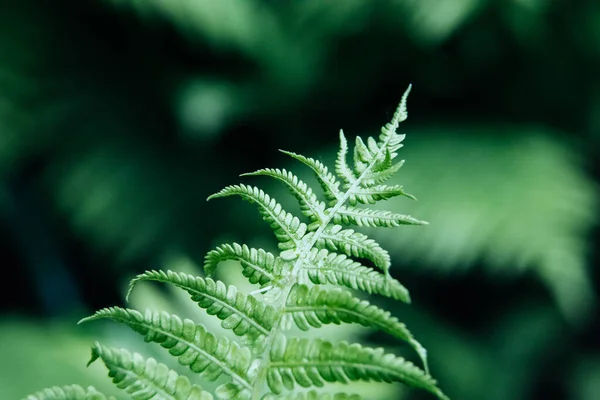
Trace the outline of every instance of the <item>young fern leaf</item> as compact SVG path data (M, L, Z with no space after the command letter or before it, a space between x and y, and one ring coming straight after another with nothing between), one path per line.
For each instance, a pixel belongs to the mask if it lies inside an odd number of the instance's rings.
M368 186L369 185L379 185L383 183L392 177L404 164L404 160L402 160L392 165L387 169L369 171L368 173L364 174L363 184ZM415 199L412 195L405 194L407 197Z
M335 169L338 176L342 179L344 183L343 187L346 189L353 185L357 178L353 170L348 166L346 156L347 158L348 146L347 140L342 130L340 130L340 149L337 156L336 160Z
M258 249L250 248L246 245L241 245L234 243L232 244L224 244L209 252L205 258L204 271L207 276L212 276L217 267L220 262L228 260L234 260L239 261L243 269L242 274L249 279L250 283L258 283L262 285L266 284L274 279L273 272L275 266L276 258L273 254L262 249Z
M390 178L401 168L404 163L404 160L392 165L391 153L388 151L386 154L386 159L381 163L377 165L370 171L363 171L361 186L368 186L381 184ZM355 172L348 166L346 158L347 157L348 147L347 140L342 130L340 130L340 149L337 156L336 163L336 173L343 179L343 188L346 189L351 188L357 178Z
M416 200L414 196L404 192L402 186L396 185L391 186L381 185L375 185L367 187L355 187L348 190L349 196L348 203L353 206L359 203L366 204L374 204L378 201L385 200L398 196L404 196Z
M427 352L420 343L416 341L406 326L388 312L377 307L364 300L360 300L347 291L338 288L330 289L324 289L317 286L310 288L306 285L296 284L292 288L288 297L285 312L291 314L297 326L301 329L307 331L310 327L319 328L324 324L357 323L367 327L379 329L396 337L408 343L417 352L423 363L425 371L428 372L427 357Z
M223 374L227 375L233 379L233 383L238 387L240 392L251 390L252 373L254 369L252 356L249 348L243 347L223 336L218 338L206 330L204 326L187 319L182 320L178 317L164 312L153 312L148 310L144 315L137 311L115 307L101 310L92 316L82 320L87 321L103 318L108 318L128 326L133 330L143 335L146 342L155 342L168 349L170 354L176 357L181 365L188 366L191 371L200 375L211 381L218 379Z
M131 282L127 297L139 281L155 281L172 284L188 292L193 300L210 315L214 315L222 321L221 327L232 330L236 335L245 337L256 346L267 336L273 327L273 321L275 317L275 309L257 300L254 296L240 293L234 285L226 286L223 282L205 278L197 277L192 275L170 271L148 271L139 275Z
M368 381L401 382L407 385L429 391L442 399L448 399L436 386L436 381L423 371L408 361L390 354L385 354L382 348L373 349L356 344L350 344L344 341L335 344L321 339L300 339L294 338L287 340L284 335L278 334L270 351L270 358L267 375L267 382L271 390L276 394L282 393L284 389L293 390L298 385L302 387L322 386L327 382L337 382L346 383L359 380Z
M24 400L117 400L111 396L109 397L99 392L92 386L85 388L78 385L68 385L61 387L57 386L50 388L43 389L43 390L28 396Z
M180 376L165 365L158 362L152 358L145 359L137 353L130 354L127 350L104 347L97 342L92 349L92 355L88 365L100 358L109 370L109 375L117 386L130 394L133 400L161 400L165 399L182 400L212 400L213 396L199 386L191 384L187 377Z
M408 89L406 90L401 99L400 103L393 116L392 120L383 127L379 139L380 143L385 143L391 159L395 158L397 155L396 151L400 149L403 145L401 144L405 137L405 134L397 134L396 131L400 123L407 119L408 116L407 111L407 99L413 85L409 85Z

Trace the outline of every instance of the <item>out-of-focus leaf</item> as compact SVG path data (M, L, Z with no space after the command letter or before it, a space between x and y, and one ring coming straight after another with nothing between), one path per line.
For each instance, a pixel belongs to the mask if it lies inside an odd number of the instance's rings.
M182 135L188 139L198 139L198 137L211 138L219 134L228 123L240 113L241 103L248 101L240 90L228 82L224 82L217 78L212 79L204 77L200 79L184 83L178 92L175 102Z
M168 240L164 235L169 231L168 225L174 221L174 207L178 201L169 196L172 191L163 189L171 185L155 176L160 173L161 166L153 163L152 156L147 150L120 140L100 144L88 150L75 154L69 154L48 169L47 174L48 183L53 186L53 195L59 209L67 215L74 229L86 236L89 241L99 248L116 250L122 258L137 254L144 250L160 244L165 245Z
M195 170L188 170L190 160L181 157L176 160L174 155L145 144L134 137L122 138L107 138L102 142L75 152L68 152L47 167L44 178L47 186L52 188L51 199L58 210L65 215L70 226L96 249L114 252L121 262L143 256L160 256L171 247L186 247L185 242L203 231L189 222L190 218L200 221L202 212L197 205L204 200L209 191L203 186L212 179L212 175L199 173ZM213 222L206 221L203 230Z
M567 345L569 339L565 332L560 314L551 305L528 301L519 304L516 311L511 310L488 328L487 335L477 335L446 323L414 305L403 310L403 316L413 332L418 332L421 341L429 349L431 369L436 371L436 376L448 396L453 399L470 400L529 400L539 372L543 366L551 357L548 353L548 349Z
M106 371L101 365L85 368L89 356L90 347L94 340L99 338L97 333L93 335L85 334L86 330L78 326L71 320L47 322L14 318L10 319L5 318L0 323L0 399L19 399L33 392L47 387L77 384L84 386L91 386L108 395L115 395L119 392L106 376Z
M448 38L451 34L488 3L488 0L456 0L450 1L424 0L407 0L397 2L398 8L404 8L403 13L398 12L398 19L401 15L405 15L407 20L409 29L416 42L428 46L436 45Z
M545 13L549 7L549 2L542 0L520 0L520 1L503 2L501 15L503 16L507 26L513 31L515 36L527 44L532 48L538 47L540 44L549 39L549 28L548 19Z
M56 132L54 126L59 118L67 108L63 100L55 97L51 102L43 101L43 92L57 92L61 87L60 83L48 78L50 67L46 61L51 57L60 58L62 49L54 47L53 36L40 32L54 32L53 21L44 18L42 14L33 12L25 4L3 4L0 15L0 175L4 175L28 157L31 157L50 145ZM18 23L24 20L28 23Z
M228 112L241 114L251 109L254 116L261 113L267 113L280 108L283 101L289 106L305 98L310 92L318 78L322 76L323 67L333 42L349 32L359 32L368 19L373 6L359 0L348 0L334 4L327 2L291 2L284 4L265 3L259 0L249 0L241 2L234 0L197 0L193 1L179 0L164 1L160 0L148 0L143 2L127 0L110 0L114 7L121 12L131 11L150 24L157 21L168 21L190 43L206 43L219 54L236 55L250 62L252 68L258 67L259 74L251 75L240 83L237 77L235 85L229 85L228 90L233 94L245 100L244 108L238 105Z
M571 374L569 381L570 396L569 398L573 400L595 400L600 392L600 355L596 354L583 356L578 362Z

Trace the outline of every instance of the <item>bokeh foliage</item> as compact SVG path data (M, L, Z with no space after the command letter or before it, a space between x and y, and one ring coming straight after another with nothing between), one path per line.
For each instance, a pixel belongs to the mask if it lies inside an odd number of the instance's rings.
M558 394L576 400L593 400L600 363L597 298L598 193L600 122L600 6L597 1L487 0L304 1L150 0L73 1L0 0L0 236L4 247L1 263L21 288L20 294L3 293L2 350L3 391L1 398L14 398L31 391L33 378L39 378L39 387L77 381L72 363L86 364L79 355L88 337L74 321L96 308L122 301L123 283L136 272L163 266L180 255L199 266L205 251L227 238L266 246L269 233L251 208L228 202L205 203L206 196L235 179L237 173L282 164L277 147L330 160L340 127L349 135L372 133L389 117L407 84L413 82L408 121L402 128L408 135L401 156L408 161L396 178L419 202L400 201L397 210L430 221L431 226L376 237L393 252L393 274L412 288L415 308L398 310L435 357L431 367L453 399L531 399ZM9 365L22 348L36 349L36 371L26 364ZM59 317L55 342L72 344L45 348L51 335L35 335L52 322L47 317ZM102 334L121 338L114 343L150 355L151 349L123 343L124 332L107 329ZM80 383L103 387L83 369ZM66 348L73 348L73 359L55 356ZM34 322L8 316L13 314L36 316ZM9 345L10 338L19 337L19 345ZM74 313L73 326L64 323Z

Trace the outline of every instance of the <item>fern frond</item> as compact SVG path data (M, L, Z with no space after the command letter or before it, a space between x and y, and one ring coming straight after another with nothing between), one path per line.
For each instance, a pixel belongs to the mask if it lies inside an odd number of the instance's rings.
M392 165L392 155L388 148L383 162L376 163L370 171L367 171L362 167L355 172L346 162L346 156L348 153L348 142L342 130L340 130L340 146L335 163L335 171L342 179L344 183L344 189L352 188L354 183L358 180L357 172L361 174L361 179L359 183L359 187L367 188L374 185L383 183L394 175L404 163L404 160ZM375 152L379 150L371 137L369 142ZM357 203L358 199L350 197L350 204ZM361 139L357 138L359 145L364 145ZM375 199L365 202L369 203L373 203Z
M322 386L327 382L337 382L346 383L359 380L368 381L401 382L409 386L424 389L434 394L440 399L448 400L436 385L436 381L422 370L404 359L390 354L385 354L382 348L373 349L356 344L350 344L344 341L335 344L321 339L300 339L294 338L287 340L284 335L278 334L270 351L270 358L267 375L267 384L272 391L277 394L282 393L284 389L294 390L296 384L303 387Z
M305 285L297 284L292 287L284 311L291 314L297 326L301 329L307 331L310 327L319 328L324 324L357 323L367 327L372 327L388 333L406 342L417 352L423 363L425 371L428 371L427 356L426 351L420 343L416 341L406 326L395 317L391 316L391 313L371 304L367 301L358 299L347 291L336 288L332 289L324 289L317 286L310 288Z
M403 147L402 142L406 135L396 133L399 124L407 119L407 99L413 85L409 85L402 97L399 105L396 109L391 121L384 126L379 137L379 141L386 144L386 150L389 152L391 160L397 156L396 151Z
M428 225L429 222L418 220L408 215L398 214L383 210L376 210L347 206L341 206L336 212L332 220L333 223L338 224L363 226L376 227L395 227L403 225Z
M307 157L292 152L281 150L280 151L303 163L313 170L314 173L324 192L326 198L330 204L336 204L342 197L339 188L339 183L336 178L323 163L312 158Z
M325 218L324 211L326 206L323 202L319 201L317 197L309 186L290 171L269 168L265 168L251 173L242 174L241 176L258 176L262 175L274 178L286 184L293 195L299 202L301 212L311 220L311 224L309 224L308 229L314 228L320 226Z
M289 393L280 395L268 394L263 396L262 400L363 400L359 395L353 394L338 393L334 394L330 393L320 393L314 390L298 393Z
M111 396L109 397L97 391L94 387L90 386L86 388L78 385L68 385L66 386L56 386L49 388L47 388L28 396L24 400L115 400L115 398Z
M370 171L365 172L362 176L363 176L362 185L366 187L375 185L379 185L385 182L394 176L399 169L403 166L405 161L401 160L395 164L389 166L389 168L374 169ZM411 197L409 194L407 197Z
M358 175L365 173L370 164L375 165L377 164L381 156L382 152L375 140L371 136L367 140L368 145L364 143L361 137L357 136L355 140L354 155L354 169ZM386 154L384 161L390 157Z
M236 385L247 390L251 389L251 381L254 377L247 374L253 370L251 350L236 343L223 336L218 338L207 330L204 326L187 319L182 320L175 315L171 315L165 312L154 312L147 310L144 315L135 310L113 307L97 311L93 316L83 319L87 321L108 318L128 326L133 330L143 335L146 342L154 342L169 350L170 354L176 357L181 365L189 366L190 370L203 376L212 382L224 374L230 376Z
M235 260L242 265L242 274L252 283L262 285L260 300L220 281L171 271L146 271L131 281L127 298L139 281L154 281L168 283L186 291L200 307L221 320L221 326L243 338L244 344L209 332L205 326L167 313L147 310L143 312L116 307L103 309L79 322L108 318L125 325L143 336L145 341L159 343L182 365L211 381L226 380L215 389L218 399L243 400L361 400L358 395L321 393L315 389L330 382L369 381L399 382L426 390L443 400L447 399L428 372L426 351L399 320L390 313L354 296L343 288L312 287L304 283L336 285L386 296L409 303L410 299L407 289L389 275L390 255L375 240L346 226L389 227L427 224L408 215L356 207L358 203L371 204L397 196L409 196L400 185L383 184L402 166L403 161L393 163L404 137L395 132L399 122L406 118L406 100L409 86L391 122L384 127L379 138L355 139L353 168L347 162L349 147L344 133L340 130L340 148L333 173L320 161L287 151L281 151L311 168L324 192L324 199L320 200L310 187L293 173L284 169L265 168L242 176L268 176L284 183L298 202L306 223L284 209L273 197L256 187L242 184L229 186L210 196L207 200L235 195L258 206L261 215L275 233L280 252L276 254L235 243L222 245L206 254L203 270L211 276L222 261ZM138 400L211 400L212 396L153 359L146 360L136 353L104 347L95 343L90 364L99 358L105 363L114 382ZM333 343L319 339L286 339L283 333L292 319L301 330L321 327L326 324L354 323L384 331L409 344L418 354L424 365L423 370L404 359L384 351L346 342ZM74 391L77 400L85 393L78 387ZM361 261L372 264L382 272L361 264Z
M251 295L240 293L234 285L226 286L223 282L213 280L209 278L203 278L183 273L178 273L171 271L148 271L139 275L131 282L128 295L139 281L155 281L172 284L188 292L193 300L210 315L214 315L222 321L221 326L226 329L231 329L237 336L246 336L252 343L259 342L272 330L275 317L276 310L271 306L264 304Z
M163 364L159 363L153 358L144 359L139 353L132 354L125 350L105 347L96 342L92 350L92 355L88 365L100 358L109 370L109 375L117 386L129 393L134 400L212 400L213 396L209 393L204 391L200 386L191 384L187 377L179 375Z
M204 266L204 271L207 276L212 276L217 267L220 262L228 260L235 260L240 262L242 267L242 274L249 279L250 283L258 283L263 285L274 279L272 272L274 268L276 259L273 254L262 249L249 248L247 245L241 245L234 243L232 244L224 244L206 254Z
M355 231L351 229L345 229L340 225L331 225L324 229L315 242L315 247L320 248L325 248L334 251L338 251L350 257L354 257L367 259L373 262L375 266L383 270L387 274L391 265L391 261L389 253L380 246L375 240L371 239L366 235ZM306 235L312 239L314 233L310 233Z
M408 197L414 200L417 199L412 195L404 192L402 186L398 185L389 186L387 185L377 185L375 186L350 188L348 191L350 195L348 199L349 204L353 206L359 203L364 204L375 204L377 201L386 200L393 197L400 196Z
M408 290L399 282L389 276L386 276L347 257L341 254L331 253L325 249L319 250L313 249L302 268L307 274L309 279L316 284L324 284L329 283L348 287L357 290L362 290L368 293L378 294L400 300L406 303L410 303L410 296Z
M226 187L220 191L208 197L208 200L235 195L239 195L245 200L259 205L259 211L263 217L273 230L279 242L279 249L286 250L292 248L297 247L307 230L307 225L291 214L285 211L279 203L259 188L240 184Z
M347 139L346 139L342 129L340 131L340 149L337 156L336 160L335 169L338 176L343 180L345 188L351 187L351 185L355 182L357 178L353 170L348 166L346 158L347 157L348 147Z
M406 135L396 133L399 123L406 119L407 115L406 108L406 101L411 89L410 85L402 97L400 104L396 110L392 120L383 127L378 142L373 137L368 137L366 143L359 137L357 137L354 149L354 167L353 176L359 176L360 174L361 179L355 187L360 187L364 189L370 188L374 185L381 184L391 177L402 165L403 161L393 164L393 159L397 156L397 152L403 145L402 143ZM391 195L407 195L403 193L393 194L399 190L387 189L384 195L380 197L359 196L350 200L370 203L387 198ZM343 139L338 154L338 162L345 162L345 158L347 150L347 145ZM351 187L348 183L346 189ZM382 187L377 190L382 192Z

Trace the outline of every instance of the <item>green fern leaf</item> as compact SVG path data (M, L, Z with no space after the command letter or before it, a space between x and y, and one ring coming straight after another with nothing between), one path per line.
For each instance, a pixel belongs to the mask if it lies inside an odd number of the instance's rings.
M143 335L146 342L155 342L168 349L170 354L178 358L179 363L189 367L193 372L198 373L212 382L224 374L231 377L236 385L243 389L250 390L253 377L248 375L253 370L251 350L236 343L223 336L218 338L206 330L204 326L186 318L182 321L179 317L163 312L154 312L147 310L144 315L135 310L113 307L98 311L92 316L85 319L85 321L107 318L126 325L135 331Z
M327 167L321 162L308 157L291 152L280 150L282 152L303 163L312 169L324 192L326 198L330 204L335 204L343 197L339 190L339 183L334 175L330 173Z
M358 135L355 140L354 155L354 170L359 174L363 174L367 169L369 164L377 162L377 158L380 153L381 152L374 139L370 137L368 139L368 147Z
M402 160L392 165L388 168L376 168L363 174L363 178L362 185L366 187L382 184L394 176L398 170L402 167L405 161ZM409 198L413 196L408 195Z
M292 248L297 247L307 230L307 225L291 214L285 211L282 206L259 188L242 184L229 186L214 194L208 197L208 200L235 195L239 195L245 200L259 204L259 211L263 217L263 219L269 223L279 241L279 249L286 250Z
M319 201L317 197L309 186L298 178L291 172L278 169L266 168L250 173L242 174L242 176L258 176L262 175L274 178L286 184L291 192L298 201L300 205L301 212L311 220L311 225L310 223L307 230L312 230L316 227L320 226L325 218L324 211L326 206L323 202Z
M395 133L400 123L407 118L406 104L411 85L405 92L397 109L391 121L383 127L379 139L379 144L373 137L368 137L366 145L361 138L357 136L354 151L354 175L361 175L357 185L364 189L370 189L374 185L383 183L393 175L402 165L403 161L394 165L392 161L397 156L397 152L403 145L404 135ZM398 195L407 195L398 187L386 188L381 187L376 191L384 193L371 197L368 193L355 195L351 200L351 204L356 201L370 203ZM345 162L347 148L343 140L338 153L338 163ZM348 184L346 188L352 188Z
M310 288L305 285L295 284L288 297L285 312L290 313L299 328L306 331L311 327L318 328L324 324L357 323L367 327L374 327L390 334L408 343L417 352L423 363L426 372L428 371L427 358L427 352L420 343L416 341L406 326L388 312L377 307L364 300L360 300L347 291L336 288L332 289L324 289L317 286Z
M408 290L399 282L389 276L386 276L353 260L348 258L344 255L335 253L331 253L325 249L319 250L313 249L309 255L306 262L302 268L307 274L309 279L316 284L324 284L329 283L348 287L357 290L362 290L368 293L373 293L382 295L406 302L410 304L410 296Z
M78 385L69 385L67 386L56 386L51 388L47 388L28 396L24 400L115 400L114 396L109 397L99 392L92 386L85 388Z
M330 393L318 393L317 391L311 390L312 391L297 393L291 393L279 395L269 394L263 396L262 400L363 400L360 396L355 394L351 395L343 393L338 393L334 394Z
M346 383L359 380L370 381L401 382L409 386L420 388L435 394L439 399L448 399L436 385L436 381L430 376L416 366L402 358L389 354L385 354L382 348L373 349L356 344L350 344L343 341L335 344L319 339L310 340L293 338L288 340L281 334L276 337L270 352L269 368L267 374L267 382L270 389L277 394L282 393L286 389L292 391L297 384L303 387L322 386L327 382L337 382Z
M375 204L377 201L386 200L393 197L400 196L408 197L412 199L416 199L414 196L404 192L402 186L398 185L389 186L385 185L376 185L378 186L361 187L357 187L349 189L350 196L348 200L349 204L353 206L359 203L364 204Z
M402 163L393 168L393 158L397 156L396 150L403 146L401 143L404 139L404 135L398 135L394 133L393 136L380 138L380 144L372 137L367 137L367 144L365 144L361 138L357 136L354 151L354 164L355 174L361 175L361 180L357 183L361 186L365 188L372 185L376 181L388 179L384 177L390 175L389 170L393 169L397 170L401 167ZM378 179L374 179L380 174L382 174Z
M427 225L428 222L419 220L407 215L398 214L382 210L376 210L354 207L341 206L336 212L332 220L333 223L338 224L363 226L376 227L395 227L403 225Z
M242 400L273 399L306 400L360 400L356 395L322 393L311 389L324 386L326 382L373 381L400 382L429 391L441 399L447 399L428 372L426 352L402 323L388 312L355 297L342 288L310 287L303 283L332 284L391 297L408 303L411 299L405 287L389 275L390 255L374 240L345 226L389 227L427 224L408 215L356 207L358 203L371 204L400 195L411 197L400 186L383 184L402 166L403 161L393 163L405 137L395 132L399 122L406 118L406 100L410 87L405 94L391 122L384 127L379 138L355 139L353 169L347 163L348 143L340 130L340 149L333 174L320 161L290 152L282 151L312 169L324 192L325 201L321 201L307 184L287 170L267 168L243 175L248 176L269 176L283 182L297 200L307 223L285 210L273 197L256 187L242 184L230 186L212 195L208 199L237 195L259 207L259 212L275 233L280 251L278 255L236 243L221 245L207 254L204 265L205 272L212 276L221 261L232 260L240 262L243 274L252 284L260 284L265 295L258 299L220 281L169 271L147 271L131 281L127 297L139 281L156 281L171 284L188 292L198 305L221 320L221 326L242 337L248 347L223 336L217 337L204 326L165 312L139 311L115 307L101 310L79 322L108 318L125 325L144 336L144 341L158 343L190 370L212 381L222 378L228 381L216 388L218 399ZM137 399L167 400L212 399L209 394L153 359L144 360L140 355L103 347L95 344L90 363L99 358L104 361L114 382ZM384 331L406 342L415 349L424 364L424 371L402 358L383 351L343 341L336 344L324 340L288 339L282 333L293 320L300 329L320 328L325 324L354 323ZM361 264L360 260L371 263L383 273ZM307 390L294 391L298 386Z
M383 161L375 164L371 171L366 171L361 166L359 173L361 173L361 180L359 184L364 187L368 187L376 184L380 184L386 181L394 175L404 164L404 160L392 165L392 155L389 148ZM337 154L336 163L336 172L342 179L344 183L344 189L351 188L354 183L357 179L356 173L348 165L346 160L348 149L347 141L342 130L340 130L340 148ZM363 142L359 139L360 143ZM379 139L383 142L384 140Z
M372 261L376 267L380 268L387 274L391 265L391 261L389 253L385 250L374 240L363 234L350 229L345 229L340 225L332 225L324 229L315 242L315 247L320 248L325 248L334 251L338 251L343 253L350 257L364 258ZM307 234L307 240L312 239L313 232Z
M347 157L348 147L347 139L346 139L342 129L340 131L340 149L337 156L336 160L335 169L338 176L342 178L345 188L351 187L351 185L355 182L357 178L352 169L348 166L346 158Z
M92 355L88 366L96 360L101 359L109 370L109 375L117 386L130 394L133 400L212 400L213 396L199 386L191 384L187 377L180 376L165 365L157 362L154 358L145 359L138 353L132 354L125 350L105 347L96 342L92 350Z
M258 283L263 285L273 280L273 270L275 265L276 259L273 254L262 249L258 249L250 248L246 245L241 245L235 243L231 244L224 244L209 252L205 257L204 270L206 275L212 276L217 267L220 262L228 260L235 260L240 262L242 266L242 274L249 279L250 283Z
M171 271L147 271L143 274L139 275L131 282L128 295L139 281L156 281L172 284L188 292L193 300L210 315L214 315L222 321L222 327L233 331L236 335L247 337L250 342L258 346L263 339L267 336L273 327L273 323L275 319L275 311L273 307L265 305L253 296L241 293L232 285L226 287L223 282L182 273L178 273Z
M407 119L408 116L407 111L407 99L413 85L409 85L402 97L400 103L393 116L391 121L384 126L379 137L379 141L385 144L391 159L395 158L397 155L396 151L403 147L402 142L406 135L396 133L400 123Z

